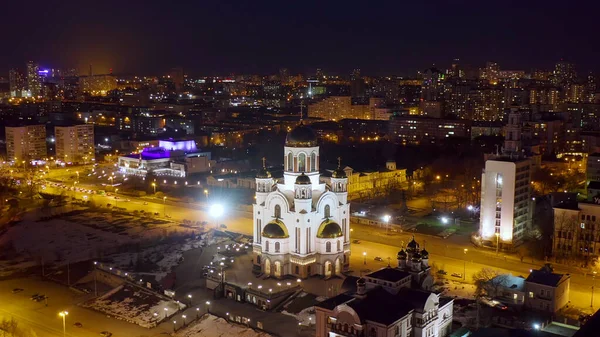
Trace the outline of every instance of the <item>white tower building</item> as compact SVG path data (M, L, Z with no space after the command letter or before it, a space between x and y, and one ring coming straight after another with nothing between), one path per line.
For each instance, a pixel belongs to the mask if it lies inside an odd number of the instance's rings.
M339 168L335 170L329 184L320 182L319 165L319 149L315 132L301 123L287 135L284 150L284 178L276 183L264 166L256 177L256 202L253 207L254 229L254 240L253 247L255 272L278 278L288 275L301 278L317 275L328 277L340 274L348 268L350 252L349 207L347 200L347 188L348 180L344 171Z
M503 154L491 157L485 164L485 168L481 181L480 235L483 244L499 250L514 245L518 245L524 237L526 230L531 227L532 209L533 204L530 191L532 164L531 159L524 157L521 148L521 136L520 115L514 111L509 114L509 124L505 127L506 133L505 144Z

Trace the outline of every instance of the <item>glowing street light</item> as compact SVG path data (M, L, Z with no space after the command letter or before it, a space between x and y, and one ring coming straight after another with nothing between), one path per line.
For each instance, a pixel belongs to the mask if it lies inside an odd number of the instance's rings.
M206 310L209 315L210 313L210 301L207 301L205 302L206 306Z
M365 252L363 252L364 261L364 265L366 265L366 259L367 253Z
M386 224L386 234L388 233L389 229L389 221L391 220L391 216L389 215L384 215L383 218L383 220Z
M165 195L163 198L163 211L165 218L166 216L166 201L167 197Z
M62 317L63 323L63 336L66 336L66 316L68 316L68 312L66 311L61 311L60 313L59 311L59 316Z
M465 256L464 261L463 278L463 280L466 280L466 255L468 251L468 250L466 247L463 251Z
M210 208L209 213L215 220L215 226L218 230L218 220L224 213L224 209L223 205L219 204L213 204Z
M154 192L155 195L156 193L156 183L154 182L150 185L152 185Z
M206 189L204 189L204 192L207 202L208 200L209 191Z

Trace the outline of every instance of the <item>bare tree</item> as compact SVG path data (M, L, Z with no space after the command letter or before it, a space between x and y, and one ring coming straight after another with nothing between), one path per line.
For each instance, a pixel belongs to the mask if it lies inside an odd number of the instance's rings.
M505 286L508 282L509 275L503 274L498 274L498 272L492 269L488 268L484 268L473 275L473 279L476 287L475 294L477 298L482 296L485 294L492 295L496 296L500 287Z

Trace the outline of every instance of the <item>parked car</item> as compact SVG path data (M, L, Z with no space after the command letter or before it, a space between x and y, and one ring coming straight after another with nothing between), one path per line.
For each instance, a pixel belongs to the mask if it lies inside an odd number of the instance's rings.
M143 202L143 205L148 205L148 202Z
M507 310L508 308L507 306L501 303L499 303L494 306L494 307L501 310Z
M112 335L113 334L107 331L102 331L101 333L100 331L100 336L105 337L111 337Z
M451 276L459 278L461 278L464 276L460 273L452 273Z
M447 275L447 271L446 271L442 269L441 269L436 273L443 275Z
M45 295L41 295L36 298L35 299L36 302L40 302L46 299L47 297Z
M23 291L25 289L20 288L16 288L12 290L12 292L13 294L18 293Z
M377 256L373 259L376 261L383 261L383 259L381 257Z
M361 242L362 241L356 239L351 242L354 244L360 244Z
M40 294L38 293L34 293L30 298L31 300L35 300L36 298L40 296Z
M72 324L76 327L81 328L82 327L82 323L78 322L74 322L76 323Z

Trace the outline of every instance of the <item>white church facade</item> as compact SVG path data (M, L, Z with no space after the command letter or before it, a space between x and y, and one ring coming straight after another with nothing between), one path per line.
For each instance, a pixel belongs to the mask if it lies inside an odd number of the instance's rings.
M350 253L350 212L347 197L348 180L344 171L339 168L332 173L329 183L322 182L319 172L319 149L315 132L301 123L287 135L284 150L284 179L274 179L264 166L256 178L256 200L253 206L253 252L254 270L266 276L281 278L288 276L306 278L315 275L320 275L326 278L341 274L348 269Z

